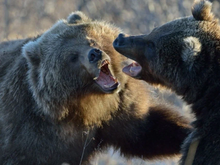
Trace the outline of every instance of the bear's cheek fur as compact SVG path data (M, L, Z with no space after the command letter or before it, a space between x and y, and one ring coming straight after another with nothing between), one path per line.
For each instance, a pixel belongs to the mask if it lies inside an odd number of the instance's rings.
M147 45L145 49L141 51L143 53L137 52L138 53L139 53L137 61L140 65L142 67L142 71L141 71L140 75L143 74L147 74L153 76L156 71L157 73L160 69L158 64L159 60L158 59L158 55L154 49L148 48Z
M85 53L81 53L79 57L77 58L79 58L78 61L80 64L80 66L78 66L84 70L84 72L87 72L89 77L92 79L96 77L97 75L98 77L99 71L99 67L98 69L97 63L93 63L89 62L88 55L89 51L88 49Z

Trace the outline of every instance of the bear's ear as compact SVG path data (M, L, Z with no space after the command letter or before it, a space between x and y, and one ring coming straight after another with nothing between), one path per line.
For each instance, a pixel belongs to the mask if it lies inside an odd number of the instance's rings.
M89 22L93 21L89 18L83 13L79 11L78 11L71 13L67 18L67 22L70 24L74 24L83 23Z
M182 57L182 60L187 63L192 64L193 64L195 58L201 51L202 45L199 40L198 38L190 36L191 37L184 38L183 43Z
M212 3L206 0L196 0L193 5L192 10L192 14L195 19L201 21L212 21L214 20L214 16L212 12L211 11L212 7Z
M40 51L38 45L36 41L31 41L29 42L23 46L22 53L23 57L25 57L29 63L30 63L35 66L38 66L40 62Z

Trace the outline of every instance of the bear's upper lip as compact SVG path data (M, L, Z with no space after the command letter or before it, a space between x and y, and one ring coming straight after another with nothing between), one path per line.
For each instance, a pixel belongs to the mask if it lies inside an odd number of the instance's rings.
M99 86L105 91L112 91L118 87L119 86L119 82L118 81L113 75L111 71L110 61L107 59L103 60L102 61L100 67L100 71L98 77L95 77L94 79Z

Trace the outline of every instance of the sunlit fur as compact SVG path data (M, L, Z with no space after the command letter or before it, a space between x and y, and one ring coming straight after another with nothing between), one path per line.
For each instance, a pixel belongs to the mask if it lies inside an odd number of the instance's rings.
M145 159L162 158L174 156L180 153L180 147L183 141L190 131L189 120L182 116L179 111L182 107L177 107L170 104L162 98L157 90L144 82L129 77L122 73L122 69L126 62L126 58L122 56L113 49L112 43L121 30L107 23L100 21L92 21L79 11L69 16L67 20L60 20L52 27L44 33L34 38L5 42L0 45L0 164L20 164L24 165L33 164L40 165L44 164L59 165L66 163L73 165L78 164L89 164L89 158L97 152L102 150L109 146L119 149L124 156L131 157L135 156ZM95 74L99 71L97 65L88 62L88 51L93 48L100 49L104 54L110 58L112 70L112 74L117 78L120 83L119 87L113 91L106 93L97 85L93 79ZM75 60L70 60L76 56Z

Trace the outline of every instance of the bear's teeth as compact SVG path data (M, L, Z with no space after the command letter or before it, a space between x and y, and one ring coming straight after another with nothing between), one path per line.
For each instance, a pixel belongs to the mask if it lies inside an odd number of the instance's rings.
M129 69L130 73L133 73L132 68L134 67L130 67L130 71Z
M93 80L99 79L98 78L98 77L94 77Z
M135 67L139 65L135 62L132 62L132 66Z
M107 85L104 85L105 88L109 88L111 86Z

